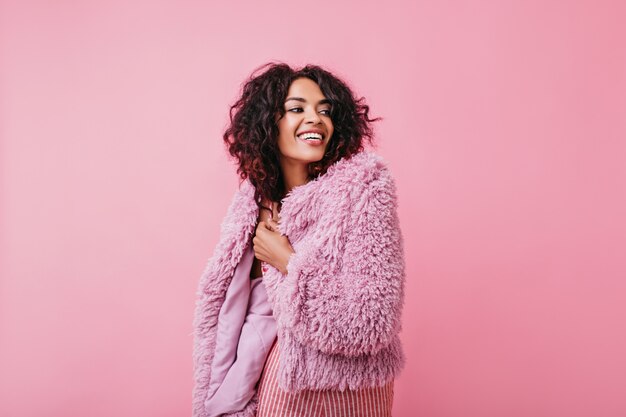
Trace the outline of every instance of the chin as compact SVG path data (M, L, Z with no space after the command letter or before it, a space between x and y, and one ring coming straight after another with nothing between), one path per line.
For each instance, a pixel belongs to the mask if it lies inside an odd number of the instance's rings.
M303 155L302 160L303 160L309 163L314 162L318 162L322 160L324 156L324 150L322 150L322 151L311 154Z
M282 154L288 158L300 161L306 163L317 162L323 159L325 152L325 147L323 148L320 147L315 149L302 149L298 148L296 149L292 149L287 153Z

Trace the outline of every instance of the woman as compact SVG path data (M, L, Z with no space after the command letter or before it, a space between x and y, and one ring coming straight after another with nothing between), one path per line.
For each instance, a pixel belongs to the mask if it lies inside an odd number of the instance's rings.
M221 226L221 237L200 279L194 324L194 375L193 412L196 417L228 416L391 416L394 380L406 363L399 337L405 282L403 242L398 220L395 182L381 156L364 149L364 140L372 141L372 131L368 115L369 107L356 98L345 83L319 66L309 65L296 71L282 64L265 64L263 73L249 77L239 100L231 108L231 124L223 135L230 154L236 159L242 181L233 198Z

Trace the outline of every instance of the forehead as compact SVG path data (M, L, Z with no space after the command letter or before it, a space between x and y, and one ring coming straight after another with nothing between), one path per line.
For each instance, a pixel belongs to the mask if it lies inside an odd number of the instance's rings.
M286 99L293 97L299 97L304 99L310 102L317 102L325 98L318 84L314 81L308 78L300 78L293 81L290 86L288 92Z

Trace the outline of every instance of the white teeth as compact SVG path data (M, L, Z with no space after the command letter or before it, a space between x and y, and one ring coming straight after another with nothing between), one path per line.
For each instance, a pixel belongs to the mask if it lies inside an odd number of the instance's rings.
M314 139L315 140L320 140L322 139L322 135L318 133L305 133L303 134L298 136L298 138L306 140Z

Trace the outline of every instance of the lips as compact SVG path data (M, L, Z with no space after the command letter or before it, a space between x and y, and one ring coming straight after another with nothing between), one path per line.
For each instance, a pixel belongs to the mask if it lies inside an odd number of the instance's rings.
M323 130L319 129L308 129L297 133L296 136L299 136L305 133L316 133L322 135L322 137L324 137L324 133Z
M324 137L319 134L321 137L311 135L311 134L304 133L299 136L296 136L297 140L299 140L311 146L319 146L323 144L324 143L323 138Z

